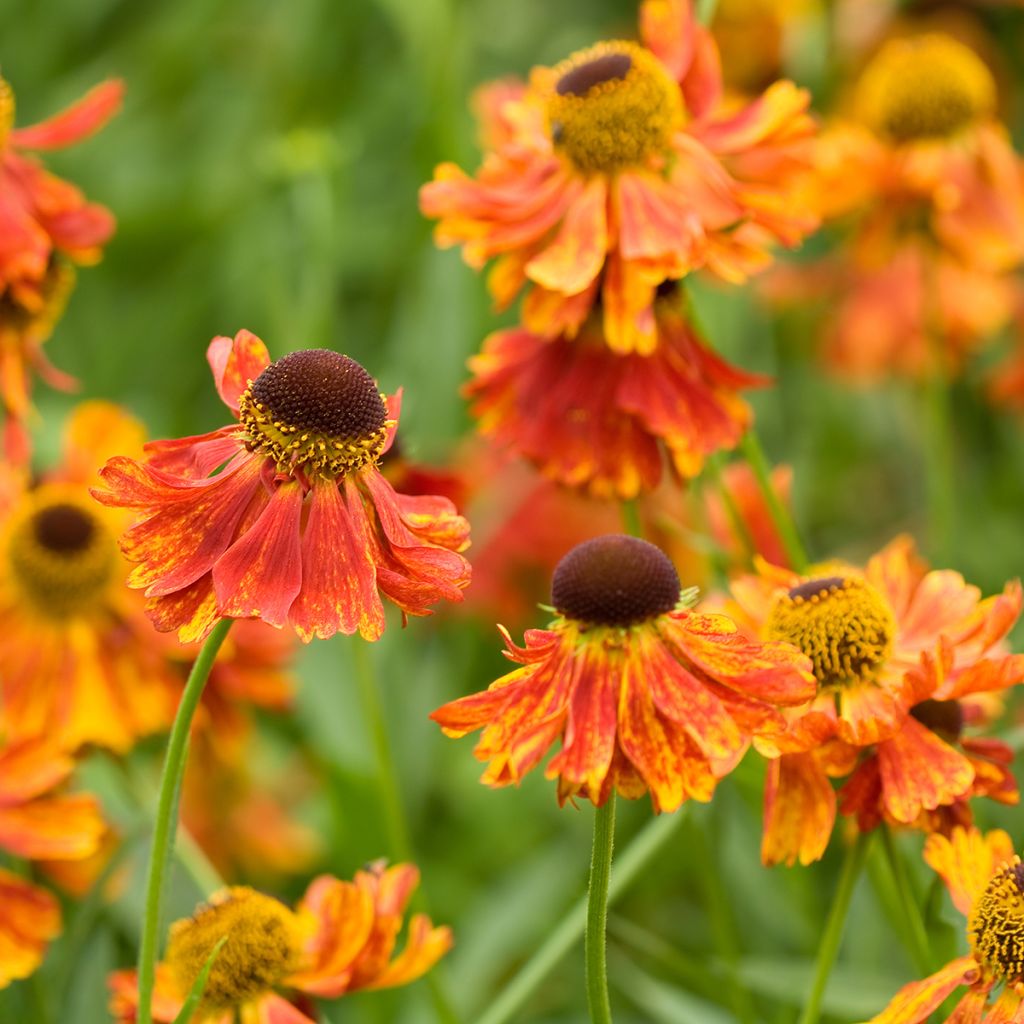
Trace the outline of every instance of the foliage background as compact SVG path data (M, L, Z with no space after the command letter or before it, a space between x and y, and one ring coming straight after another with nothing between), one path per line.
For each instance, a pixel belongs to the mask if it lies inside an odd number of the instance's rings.
M117 213L120 227L101 266L86 271L48 350L53 361L82 380L82 396L116 399L145 420L154 436L199 433L224 421L203 355L210 337L250 327L278 354L301 347L339 347L365 364L388 392L406 386L401 436L409 454L443 462L469 424L457 388L465 378L464 361L495 323L479 280L453 252L437 252L417 208L416 190L441 158L476 165L468 94L482 80L552 62L597 38L634 35L635 7L610 0L348 0L190 0L143 4L117 0L0 2L3 73L16 89L21 125L43 118L109 75L128 80L126 108L97 138L52 159L53 166ZM448 742L425 717L433 706L487 683L504 669L493 624L446 613L390 631L373 650L415 850L432 915L456 928L457 946L439 972L463 1020L470 1021L585 889L591 808L557 810L551 785L536 773L520 789L491 792L480 786L470 741ZM734 1017L783 1024L795 1019L835 880L836 852L812 869L762 869L759 862L760 767L751 760L722 785L711 807L690 807L668 845L616 909L612 927L612 979L619 1020L713 1024ZM700 286L696 294L707 330L722 351L745 367L779 374L779 385L753 397L769 455L795 465L795 512L814 553L861 558L901 529L925 538L922 396L903 383L856 391L824 375L813 357L813 309L773 322L752 296ZM298 748L319 786L299 810L325 841L320 868L343 877L376 856L391 856L367 726L353 683L352 640L338 639L302 651L298 707L292 719L265 721L271 761ZM958 516L955 566L990 593L1021 568L1024 455L1019 423L986 407L977 370L956 386L954 398ZM0 1022L35 1021L40 997L63 1024L105 1021L105 972L133 960L140 900L139 848L123 898L56 949L38 984L0 993ZM887 921L885 868L876 849L857 895L827 1007L836 1022L871 1016L914 971ZM349 997L329 1009L329 1020L351 1024L436 1020L428 985L422 982L400 993ZM584 1020L582 957L577 949L539 992L522 1019L552 1023ZM919 861L920 836L900 839L941 946L962 942L955 916ZM835 92L823 32L793 57L793 74L820 97ZM107 763L97 757L88 776L127 827L139 817ZM62 417L74 399L39 390L41 461L54 451ZM1022 15L1007 9L985 13L1009 69L1022 50ZM620 807L619 848L650 818L643 803ZM188 914L200 893L181 875L172 892L172 918ZM152 784L155 744L133 761L145 784ZM1020 813L999 811L998 822L1024 837ZM297 877L281 895L299 894L306 879Z

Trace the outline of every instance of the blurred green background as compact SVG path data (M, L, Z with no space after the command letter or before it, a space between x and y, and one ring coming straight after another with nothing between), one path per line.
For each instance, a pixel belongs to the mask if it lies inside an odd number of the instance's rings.
M437 252L417 208L417 190L441 158L475 167L477 156L467 100L475 83L556 60L598 38L634 35L635 5L608 0L461 0L291 0L180 0L174 3L62 0L0 3L1 70L17 92L19 125L42 119L109 75L127 80L126 108L98 137L52 157L51 165L117 214L119 229L99 267L87 268L47 351L56 364L82 380L82 396L116 399L141 417L155 436L198 433L225 421L203 356L210 337L246 327L263 337L275 357L295 348L333 346L363 362L389 392L405 386L401 435L408 454L442 463L469 424L458 391L466 358L495 324L480 280L453 252ZM373 651L415 851L431 915L455 927L457 946L437 974L463 1021L470 1022L585 889L592 808L556 808L552 785L535 772L520 789L490 792L478 784L471 740L447 741L425 715L440 703L486 684L505 670L494 626L445 613L400 630L397 619ZM811 869L765 871L759 864L760 765L749 759L707 807L692 807L666 846L613 913L611 963L617 1020L709 1024L734 1018L790 1023L802 997L835 880L836 856ZM778 386L752 397L768 453L795 466L795 511L813 553L861 558L902 529L926 539L921 395L903 382L857 391L824 376L814 359L812 311L772 322L750 294L697 285L697 300L709 333L721 351L747 368L778 373ZM325 841L320 868L344 877L375 856L395 857L377 790L372 742L353 680L352 640L338 639L303 650L296 715L263 723L269 759L297 748L321 786L300 810ZM955 386L953 398L958 508L955 567L990 592L1023 565L1024 451L1019 422L986 406L978 366ZM836 1022L870 1017L913 972L876 893L887 892L884 863L874 858L857 896L827 1005ZM40 979L56 1021L78 1024L106 1021L104 974L133 960L139 902L138 849L134 879L121 902L92 921L83 953L67 971L59 943ZM406 991L347 998L325 1010L325 1020L355 1024L438 1020L429 986L422 981ZM575 949L518 1019L563 1024L584 1020L582 952ZM937 946L954 949L960 927L919 860L920 837L903 837L919 898L928 897ZM37 389L41 462L52 452L70 397ZM1019 11L983 11L1010 63L1021 32ZM792 55L802 82L824 97L832 85L816 76L835 69L815 51ZM28 985L0 993L1 1024L35 1020ZM86 767L122 822L138 820L101 763ZM643 802L620 807L620 849L651 817ZM173 889L171 918L188 913L201 893L182 875ZM1020 813L980 813L1024 836ZM134 763L151 783L155 742ZM301 876L280 892L294 898L306 883Z

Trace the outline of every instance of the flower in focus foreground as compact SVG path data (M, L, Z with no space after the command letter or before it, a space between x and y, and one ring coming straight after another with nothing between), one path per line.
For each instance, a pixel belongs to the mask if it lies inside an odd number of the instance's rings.
M142 425L115 406L101 401L79 404L66 423L62 462L29 487L22 474L8 471L7 486L0 487L0 711L0 731L11 740L43 735L70 751L88 742L124 752L140 737L166 727L172 720L180 683L158 648L141 599L125 585L129 567L117 549L116 538L128 523L124 512L98 507L88 493L101 463L116 451L142 451Z
M95 263L114 229L114 220L107 208L87 202L77 187L49 173L25 151L56 149L76 143L100 129L120 107L124 87L120 81L104 81L63 112L37 125L14 129L15 100L11 87L0 77L0 232L4 238L0 258L0 403L6 416L4 454L15 463L27 460L29 446L22 422L29 409L29 371L38 372L53 385L66 388L74 382L51 367L41 351L63 309L74 283L73 264Z
M202 436L148 443L146 462L116 456L100 472L104 487L93 492L103 504L133 509L138 522L121 539L122 550L134 566L129 585L146 590L149 614L159 630L176 630L182 642L205 638L220 617L259 618L279 628L289 622L303 640L359 631L365 639L378 639L384 628L384 611L377 589L409 615L430 615L429 605L441 599L461 601L470 566L458 552L468 546L468 525L446 498L397 494L376 466L393 439L399 411L396 398L386 403L369 374L349 357L325 349L297 351L272 363L261 339L244 330L233 338L215 337L207 352L219 393L240 422Z
M613 790L634 799L649 791L656 811L673 811L686 799L710 800L718 778L730 772L746 749L751 734L782 727L779 705L802 704L815 694L808 660L790 645L746 640L727 617L694 613L684 606L679 579L671 562L656 546L632 537L611 534L579 544L557 565L552 584L552 601L558 616L547 630L527 630L524 647L517 647L503 628L508 658L522 666L493 683L487 691L453 701L430 714L448 736L458 737L483 727L474 755L489 764L482 781L497 787L518 782L559 738L563 747L547 765L546 776L558 779L559 801L580 795L601 806Z
M975 829L955 828L951 836L931 835L926 842L924 856L929 865L943 878L956 906L967 918L967 935L971 954L958 957L927 978L906 985L869 1024L924 1024L955 990L965 985L969 988L945 1020L983 1024L1010 1024L1021 1019L1024 976L1024 866L1014 853L1011 838L1001 829L982 834Z
M879 820L930 827L969 819L968 799L979 794L1014 803L1018 790L1008 767L1013 754L1000 742L964 735L965 726L985 723L1000 692L1024 679L1024 656L1005 654L1002 644L1022 609L1020 583L1009 583L1002 593L986 599L956 571L928 569L916 556L909 538L899 537L870 559L863 571L842 562L827 563L805 576L761 562L758 574L739 578L733 585L738 620L756 636L792 642L811 658L819 688L815 702L795 715L786 737L768 742L783 755L770 763L765 805L764 859L769 863L815 860L825 851L836 813L836 797L829 778L852 774L840 794L844 813L856 814L863 828L873 827Z
M787 81L776 82L758 99L737 111L724 107L718 53L709 32L697 23L691 0L648 0L641 6L641 44L622 41L603 42L575 54L554 68L534 68L528 85L504 80L480 92L479 103L487 152L475 179L448 162L420 192L423 213L439 220L435 237L441 246L462 245L465 260L476 268L497 257L488 284L500 307L509 304L524 286L530 286L523 313L527 329L539 335L575 334L600 295L606 341L613 351L650 353L658 344L651 309L657 285L705 266L727 281L738 281L769 264L772 243L796 244L817 222L802 200L803 178L810 165L813 123L807 114L808 94Z
M395 987L418 979L452 947L452 935L447 927L435 927L423 913L412 916L404 950L392 959L405 908L420 879L417 867L405 863L388 868L378 862L357 873L352 883L324 875L313 881L294 912L273 898L242 886L223 890L191 917L172 924L164 961L158 965L153 1007L155 1022L172 1022L213 949L224 934L229 937L215 959L196 1016L196 1024L231 1022L238 1010L246 1021L316 1024L312 1019L275 991L281 987L309 996L332 999L354 991ZM115 972L110 978L112 1012L119 1024L136 1021L137 997L135 970Z
M826 273L838 295L830 310L829 358L845 372L869 376L892 370L919 375L935 369L956 369L968 353L1000 329L1011 315L1013 299L1012 270L1024 260L1024 177L1005 128L995 119L996 93L994 77L979 56L949 35L931 33L888 41L868 64L857 86L852 120L823 133L816 179L826 216L853 215L853 234Z
M688 320L683 295L673 282L660 288L654 306L658 343L652 354L617 354L606 345L599 313L591 315L575 337L544 338L522 327L496 332L485 341L483 352L469 360L474 377L465 388L482 432L535 464L545 475L565 485L585 487L596 496L632 498L659 485L665 454L676 476L689 480L700 472L706 456L736 445L751 423L751 409L739 396L739 389L767 384L767 378L745 373L727 364L706 347Z

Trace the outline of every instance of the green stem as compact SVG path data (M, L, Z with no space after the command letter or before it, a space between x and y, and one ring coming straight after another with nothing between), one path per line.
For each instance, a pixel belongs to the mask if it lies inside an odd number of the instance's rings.
M352 643L352 655L357 685L367 726L371 735L375 755L379 793L383 805L388 842L394 857L401 861L413 861L413 854L384 711L369 646L366 642L355 638ZM459 1018L442 981L442 972L436 968L427 975L427 982L438 1018L444 1024L458 1024Z
M574 904L535 952L482 1014L476 1020L475 1024L504 1024L517 1018L522 1007L584 934L587 924L588 901L584 896ZM608 904L613 904L672 837L685 817L685 809L654 818L626 847L618 859L608 887Z
M771 482L767 460L755 430L749 430L740 443L740 450L750 466L768 509L769 513L782 542L792 568L798 573L805 573L809 564L806 552L791 516L779 498Z
M891 829L887 825L883 825L881 831L884 851L895 882L895 886L910 935L910 951L918 970L925 974L930 974L933 969L929 939L907 871L904 861L896 847Z
M859 832L855 842L847 849L832 905L818 949L814 978L809 994L798 1024L818 1024L822 1000L839 948L853 891L862 869L872 832Z
M152 1024L152 1002L160 925L162 916L166 870L176 830L178 800L187 757L188 739L193 718L215 658L232 624L233 619L222 619L213 628L198 655L187 680L169 738L161 780L146 887L145 909L138 964L138 1024Z
M587 908L587 923L585 939L586 984L591 1024L611 1024L612 1018L608 989L606 943L608 895L614 840L615 808L615 794L613 790L604 805L595 809L592 853Z
M643 532L639 514L639 508L636 499L622 501L621 506L621 511L623 527L625 533L633 537L642 538Z
M756 544L732 493L723 479L718 459L712 456L705 462L705 470L717 489L725 511L731 526L742 546L747 560L750 561L758 553Z
M387 837L392 854L397 860L406 861L412 860L412 852L385 716L376 679L371 655L366 642L356 639L351 644L356 681L368 730L373 744L379 793L383 804Z

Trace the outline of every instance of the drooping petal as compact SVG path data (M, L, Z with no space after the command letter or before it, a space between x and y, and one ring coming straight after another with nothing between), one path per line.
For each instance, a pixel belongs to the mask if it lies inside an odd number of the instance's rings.
M59 903L51 894L0 867L0 906L4 907L0 919L0 989L4 988L12 981L28 977L41 963L49 942L60 932L61 920Z
M289 610L302 585L302 569L300 523L304 498L301 484L289 482L278 486L256 521L213 565L213 582L220 612L224 616L242 618L258 618L279 628L288 621Z
M975 903L999 867L1014 858L1014 843L1004 830L996 829L983 834L975 828L963 828L958 826L953 829L949 837L935 832L927 838L924 848L924 859L943 879L955 905L965 916L969 915Z
M434 926L426 914L416 914L410 921L406 944L402 952L389 963L366 988L370 990L388 988L408 983L422 976L451 949L454 943L451 929L446 926Z
M764 823L761 847L762 862L767 866L782 863L791 866L797 862L807 865L821 859L831 837L836 813L836 797L830 781L813 752L783 755L768 762L764 799Z
M23 804L0 807L0 848L18 857L45 859L77 859L89 856L96 850L106 829L97 800L90 794L41 797Z

